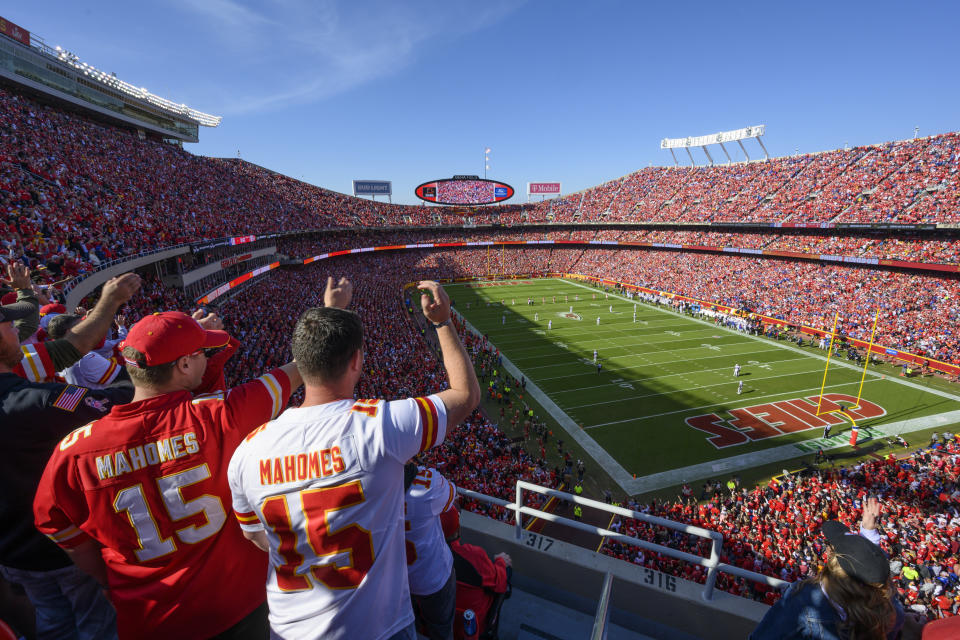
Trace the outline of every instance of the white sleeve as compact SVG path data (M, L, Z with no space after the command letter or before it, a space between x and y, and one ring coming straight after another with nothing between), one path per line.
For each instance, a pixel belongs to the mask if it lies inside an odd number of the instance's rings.
M232 507L236 518L242 530L250 532L263 531L264 527L254 509L250 504L243 487L242 470L245 459L245 443L241 443L231 458L228 468L228 481L232 496Z
M420 452L428 450L442 442L446 435L446 412L442 401L435 394L426 397L410 398L403 400L387 402L383 420L382 430L386 453L401 462L405 462Z
M880 545L881 537L877 529L866 529L861 526L860 529L859 534L863 537L869 540L878 546Z
M116 360L105 358L95 352L90 352L75 365L78 369L79 377L86 381L91 387L106 386L112 383L116 378L120 371L120 366Z
M456 486L435 469L431 469L432 473L432 480L429 495L431 513L436 516L449 510L454 504L456 497Z

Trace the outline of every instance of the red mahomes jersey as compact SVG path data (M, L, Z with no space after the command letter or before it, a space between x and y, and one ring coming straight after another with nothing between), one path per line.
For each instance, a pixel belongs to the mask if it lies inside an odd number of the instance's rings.
M408 576L411 593L423 596L434 594L445 585L450 576L453 564L453 557L444 537L439 515L451 508L455 508L456 487L435 469L419 467L418 472L405 496L405 530Z
M442 401L436 396L387 402L382 400L345 400L288 410L276 420L255 431L238 448L230 463L229 476L235 514L245 531L265 531L270 547L270 569L267 575L267 594L272 632L286 640L387 639L413 622L406 567L403 510L405 461L445 439L446 415Z
M111 599L117 610L119 637L140 639L205 638L228 629L264 602L263 577L266 571L266 556L243 536L232 515L227 469L231 455L247 433L281 413L291 392L288 376L278 369L229 391L193 397L187 390L114 407L109 414L68 434L54 451L42 477L34 503L36 527L62 547L70 548L92 539L103 545L102 554L107 568Z

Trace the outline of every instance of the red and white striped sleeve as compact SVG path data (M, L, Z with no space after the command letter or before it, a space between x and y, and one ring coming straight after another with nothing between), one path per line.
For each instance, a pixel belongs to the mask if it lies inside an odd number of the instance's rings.
M56 372L52 360L43 343L34 343L21 346L22 357L20 362L14 369L14 373L32 382L48 382L53 380Z
M446 434L446 412L442 400L434 395L386 403L387 409L383 416L384 423L383 434L388 452L398 460L405 461L422 451L427 451L444 441Z

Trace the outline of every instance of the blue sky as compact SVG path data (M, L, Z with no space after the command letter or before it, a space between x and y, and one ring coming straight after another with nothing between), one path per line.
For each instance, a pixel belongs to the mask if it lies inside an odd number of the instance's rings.
M490 176L515 186L521 202L527 181L560 180L566 193L586 188L652 164L672 164L669 152L659 150L660 138L703 134L766 123L764 142L774 156L912 137L916 125L924 135L959 129L960 4L949 2L741 2L485 1L175 0L90 2L23 2L0 9L0 15L79 55L80 59L154 93L224 118L220 128L201 130L201 142L186 148L204 156L237 156L324 187L349 193L352 178L393 180L395 202L412 203L414 186L429 179L467 173L483 175L483 147L492 147Z

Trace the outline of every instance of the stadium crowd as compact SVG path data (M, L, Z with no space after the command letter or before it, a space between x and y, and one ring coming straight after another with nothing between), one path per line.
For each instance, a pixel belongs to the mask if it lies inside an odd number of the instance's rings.
M725 484L708 480L699 496L688 486L676 501L654 501L643 504L628 500L626 504L637 511L719 531L724 535L723 562L792 582L817 574L826 547L817 533L825 521L836 518L855 530L868 496L878 496L882 505L881 546L888 555L896 589L905 606L932 619L960 614L960 493L956 483L960 469L960 441L952 434L944 434L929 446L907 455L858 464L852 467L824 468L807 473L773 479L768 485L749 489L731 480ZM703 569L622 543L605 541L603 553L702 583L706 578ZM638 520L626 518L612 524L619 533L707 556L710 549L698 538L669 533ZM778 591L738 578L720 575L718 588L773 604L779 596Z
M92 271L111 261L155 248L233 235L322 229L461 224L463 214L419 206L397 206L345 196L235 159L204 158L0 90L0 222L3 263L25 262L39 283L58 283ZM802 261L766 260L756 257L557 245L386 252L335 259L328 270L349 274L354 283L353 307L363 320L365 359L356 397L394 399L421 396L447 387L435 333L405 296L404 286L420 280L494 273L571 272L614 279L765 314L795 324L826 328L838 312L844 334L866 339L876 308L881 310L877 341L949 362L960 362L958 279ZM726 167L645 169L585 191L527 206L492 207L471 213L473 222L512 224L543 222L839 222L878 223L958 222L960 135L948 135ZM794 478L752 490L720 491L702 504L691 499L630 505L639 510L721 530L728 539L725 561L792 581L811 574L823 552L823 543L808 535L829 517L853 524L867 494L879 493L886 505L883 546L890 556L903 602L930 617L954 615L960 602L960 494L956 490L960 445L952 438L901 460L886 460ZM957 239L901 235L771 234L673 229L523 229L343 232L278 239L279 252L300 259L339 249L382 244L463 240L610 240L748 248L954 263L960 258ZM252 380L291 361L289 338L301 313L318 303L327 265L283 271L249 283L216 308L228 332L240 342L225 365L228 387ZM492 417L476 410L448 435L444 443L419 459L462 487L509 500L518 479L556 486L562 474L547 465L542 432L533 451L507 437ZM134 323L163 310L191 310L191 299L146 273L139 293L117 310ZM700 569L608 542L606 553L694 580L704 579ZM699 544L628 521L617 524L624 532L703 553ZM492 369L496 353L456 321L454 325L481 370ZM773 602L777 594L739 580L721 578L719 588ZM188 268L233 255L221 249L191 255ZM469 500L464 507L504 519L505 511ZM210 276L197 287L217 286L218 277ZM292 407L304 400L302 392L290 396ZM529 506L543 504L530 495Z

